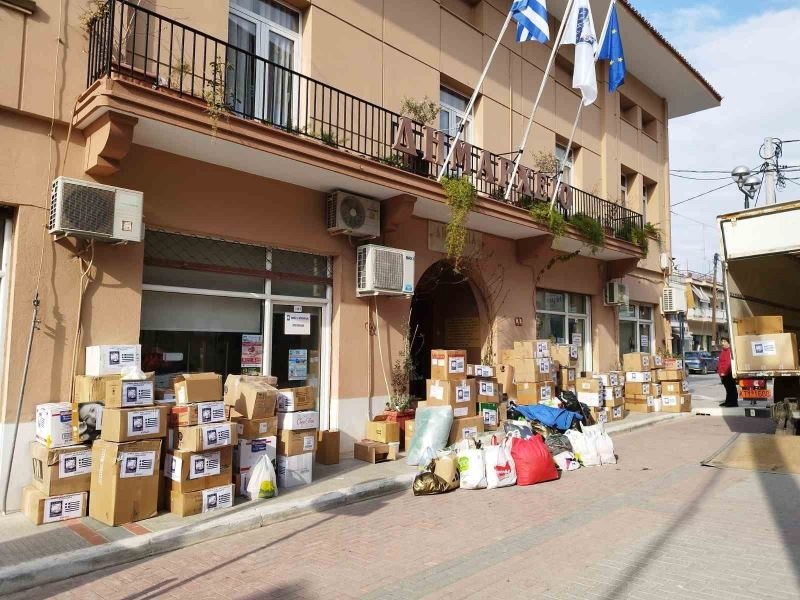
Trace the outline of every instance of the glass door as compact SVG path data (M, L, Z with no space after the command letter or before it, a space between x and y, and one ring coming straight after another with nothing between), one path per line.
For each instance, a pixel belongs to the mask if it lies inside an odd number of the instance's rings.
M319 397L322 339L323 307L310 305L273 303L271 318L271 343L269 372L278 378L278 388L292 387L309 386L316 388L316 396Z

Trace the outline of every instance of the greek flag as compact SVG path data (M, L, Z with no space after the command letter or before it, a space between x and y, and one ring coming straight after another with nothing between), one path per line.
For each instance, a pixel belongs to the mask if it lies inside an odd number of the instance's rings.
M621 40L619 24L616 6L614 6L610 17L606 36L599 54L598 59L608 61L609 65L609 92L612 93L620 86L624 83L626 71L623 46Z
M522 42L534 40L545 44L550 38L549 34L548 15L546 4L546 0L515 0L511 8L513 19L518 22L517 31L517 41Z
M576 0L566 23L562 44L575 44L575 60L573 76L573 88L580 89L585 107L591 104L596 100L598 93L595 68L595 53L597 42L592 16L588 0Z

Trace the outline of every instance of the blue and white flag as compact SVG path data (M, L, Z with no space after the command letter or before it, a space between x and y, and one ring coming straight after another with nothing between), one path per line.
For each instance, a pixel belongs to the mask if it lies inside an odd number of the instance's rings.
M616 6L614 6L611 13L607 30L598 59L608 61L609 65L609 92L613 93L619 87L623 84L625 80L626 68Z
M541 43L546 43L549 39L549 35L548 14L546 6L546 0L515 0L511 8L513 19L518 22L517 31L517 42L533 41L537 41Z
M591 104L596 100L598 94L595 67L595 57L597 42L592 16L588 0L575 0L566 24L562 44L575 44L575 60L573 78L573 88L580 89L585 107Z

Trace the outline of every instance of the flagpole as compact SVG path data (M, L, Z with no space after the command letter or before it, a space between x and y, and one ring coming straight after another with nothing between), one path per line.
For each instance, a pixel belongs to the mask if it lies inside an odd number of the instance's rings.
M568 0L565 13L560 25L546 69L531 112L525 132L516 156L514 162L513 168L507 183L507 188L505 194L505 200L509 199L511 191L531 129L533 121L547 83L550 71L555 60L555 57L558 52L568 18L573 4L573 0Z
M603 27L600 39L594 57L596 62L603 45L608 29L613 8L617 0L610 0L608 11ZM566 150L565 155L565 160L568 158L573 144L576 131L582 112L584 105L581 98ZM559 173L550 203L550 208L552 211L563 177L563 167L559 169Z
M439 183L446 172L455 149L467 123L467 118L470 116L476 100L494 57L511 20L513 12L510 8L504 23L502 27L492 50L467 106L464 112L464 117L458 127L457 133L455 137L451 142L450 148L446 158L437 178Z

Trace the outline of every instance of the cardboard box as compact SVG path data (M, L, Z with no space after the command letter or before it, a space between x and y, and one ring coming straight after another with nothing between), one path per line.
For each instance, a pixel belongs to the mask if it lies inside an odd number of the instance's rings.
M60 447L73 445L72 424L72 405L68 403L47 403L36 406L35 438L48 448Z
M220 401L205 402L176 406L171 407L169 413L169 425L173 427L185 426L189 426L222 422L226 421L226 412L224 402Z
M557 344L550 347L550 359L556 361L563 367L576 366L578 359L578 346L573 344Z
M651 370L655 370L659 369L664 368L664 358L660 355L651 355Z
M233 450L230 446L215 450L203 452L172 451L166 455L165 468L163 474L169 481L169 488L171 492L185 493L228 484L232 481L233 461L232 463Z
M611 407L607 407L609 410L613 421L618 421L623 419L627 417L628 412L624 403L617 406Z
M170 512L179 516L184 517L208 512L219 509L233 507L234 493L234 484L228 484L186 493L181 493L175 490L170 491L169 506Z
M479 402L500 402L502 392L499 384L496 379L477 379L477 398Z
M655 412L654 406L651 404L633 404L626 401L625 407L628 412L645 413L650 413Z
M482 415L468 417L454 418L451 428L448 444L449 446L463 439L475 438L480 434L484 432L483 421Z
M119 443L100 440L94 442L92 448L92 469L89 510L89 515L103 523L114 526L149 518L155 516L157 512L159 477L159 463L162 441L149 439L132 442Z
M604 394L603 398L605 407L613 407L618 406L624 403L624 388L621 386L604 387Z
M605 407L591 407L590 412L595 422L604 424L613 421L613 415L611 414L611 410Z
M649 383L654 380L653 373L659 373L660 371L653 372L649 371L642 372L625 372L625 382L636 383Z
M660 397L662 394L662 384L660 383L651 383L651 387L652 393L653 396Z
M254 439L272 436L277 436L278 430L278 416L261 419L247 419L243 417L234 417L232 421L236 425L237 434L240 439Z
M780 334L784 332L783 316L755 316L753 317L745 317L738 319L734 322L734 337L753 335L755 336L766 335Z
M647 383L626 382L624 388L625 395L628 396L642 395L646 396L651 395L653 391L652 388L653 384Z
M513 367L509 364L498 364L495 370L496 374L496 378L500 386L503 393L509 394L509 392L515 384L514 371Z
M89 376L100 376L120 374L125 367L141 368L141 344L132 345L102 345L85 347L85 374Z
M371 441L387 443L400 441L400 427L398 422L388 422L384 420L367 422L365 439Z
M233 462L234 470L239 471L253 467L261 458L265 456L272 462L274 467L277 467L277 435L253 439L242 439L238 441L233 453Z
M494 378L496 375L496 370L494 366L481 365L467 364L467 377L484 378Z
M517 385L517 404L524 405L530 405L537 404L541 402L547 402L555 398L555 385L551 382L534 383L522 382Z
M500 360L501 364L505 364L507 365L511 363L511 362L516 356L514 349L505 349L501 350L500 355Z
M684 380L682 381L666 381L660 384L661 388L661 396L672 395L676 395L688 392L689 388L688 381Z
M251 419L259 419L275 416L278 403L279 392L275 387L266 383L262 377L254 378L236 375L229 375L226 380L225 387L225 404L232 407L241 415Z
M558 374L558 382L559 386L563 388L570 385L574 385L577 380L577 372L575 368L570 367L559 369Z
M446 350L436 349L431 351L431 379L436 380L462 380L467 377L466 370L466 350Z
M317 448L317 432L314 428L307 430L280 430L278 437L278 455L283 456L294 456L305 453L311 452L315 452Z
M103 412L103 425L100 438L105 441L118 442L133 441L139 439L159 438L167 436L167 420L168 408L164 406L154 406L143 408L106 408Z
M86 491L48 497L40 490L33 486L24 486L22 493L22 511L25 516L36 525L57 522L86 516L88 503Z
M313 460L313 453L305 453L294 456L278 456L276 469L279 488L288 488L312 483Z
M119 374L99 376L76 375L74 379L74 402L79 404L86 403L92 403L105 404L106 398L106 387L107 383L121 380Z
M300 386L302 387L280 389L277 398L277 410L280 412L311 411L315 409L316 405L315 398L315 388L308 386Z
M216 373L207 372L203 373L187 373L177 375L174 380L174 389L176 397L176 403L179 405L203 402L218 401L223 399L222 383L222 376Z
M278 430L287 429L297 430L304 429L319 429L319 413L315 411L305 411L289 412L286 413L282 412L278 413L277 420L277 426Z
M592 377L593 378L582 377L577 379L576 386L578 393L584 392L585 393L595 393L600 395L604 395L604 389L605 387L602 380Z
M740 335L734 338L737 371L775 371L798 370L798 348L795 333L775 333L760 335Z
M86 445L78 445L55 448L48 448L41 443L33 440L29 446L32 463L32 484L46 496L56 496L81 492L89 491L91 478L91 448Z
M406 420L405 423L405 427L404 440L405 444L404 446L406 449L410 448L410 445L413 438L415 427L415 420Z
M455 418L472 416L476 415L476 403L477 399L476 380L461 379L463 380L427 380L427 405L431 407L449 405L453 407Z
M104 404L105 408L128 408L144 406L152 406L155 402L154 373L147 373L145 379L128 380L124 380L116 378L106 381L105 402Z
M354 459L376 464L380 462L396 460L397 454L393 445L389 443L369 441L369 439L354 443Z
M548 340L528 340L524 341L514 341L514 352L516 358L551 358L551 349L552 343Z
M512 365L514 369L514 377L517 384L524 382L533 383L540 382L551 381L552 377L551 372L551 362L549 358L518 358L513 361Z
M592 373L592 377L601 380L605 386L620 386L624 385L625 379L624 373L619 371L611 371L603 373Z
M684 363L682 359L678 358L669 358L665 357L662 362L663 362L663 369L672 370L677 370L684 371Z
M655 372L656 376L655 380L659 382L674 381L681 381L685 379L685 372L682 370L673 370L661 369Z
M318 464L329 465L339 464L340 460L340 431L323 430L318 432L318 445L315 459Z
M501 403L491 403L481 402L478 406L478 414L482 417L483 423L484 431L493 431L497 429L501 421L500 416L500 409Z
M222 423L173 428L172 448L176 450L191 451L201 451L233 445L236 445L238 438L235 423Z
M629 371L640 372L651 370L651 355L647 353L640 353L628 353L623 355L623 370L627 372Z
M666 395L661 398L661 410L664 412L676 413L685 412L691 412L691 394L678 394L676 395Z

